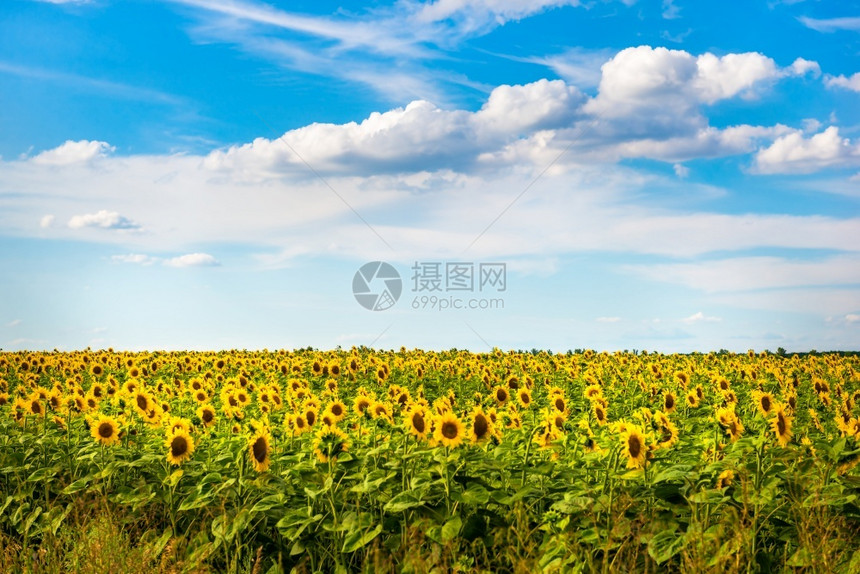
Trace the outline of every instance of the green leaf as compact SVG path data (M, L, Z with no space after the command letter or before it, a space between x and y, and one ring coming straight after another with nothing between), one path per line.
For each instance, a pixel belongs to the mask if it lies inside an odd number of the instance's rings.
M462 503L470 505L486 505L490 498L490 494L485 487L479 484L471 484L462 494Z
M462 521L460 516L455 516L447 521L441 530L441 537L444 542L448 542L459 535L462 525Z
M384 505L384 509L386 512L395 513L402 512L408 509L423 505L423 502L411 491L406 491L395 496Z
M92 476L88 476L77 480L68 485L61 493L68 495L78 492L87 488L92 479Z
M378 524L375 528L365 531L354 531L346 536L341 552L353 552L366 545L382 532L383 527L382 524Z
M165 478L164 483L165 484L173 488L179 481L184 474L184 470L178 469Z
M651 538L648 544L648 554L659 564L664 563L681 551L685 544L685 539L683 535L679 535L672 531L661 531Z

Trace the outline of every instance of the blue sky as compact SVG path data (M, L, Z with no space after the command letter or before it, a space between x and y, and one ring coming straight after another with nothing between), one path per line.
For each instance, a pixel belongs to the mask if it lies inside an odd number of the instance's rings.
M0 349L181 349L341 347L510 349L645 349L665 352L786 348L790 351L860 348L860 3L793 0L708 3L676 1L452 0L355 3L236 0L7 0L0 16ZM401 274L402 292L395 306L374 312L359 305L352 293L355 272L367 261L387 261ZM442 273L438 291L415 290L415 263ZM474 272L472 290L452 290L444 271L464 266ZM505 286L479 284L481 264L505 264ZM387 284L375 277L367 287L380 293Z

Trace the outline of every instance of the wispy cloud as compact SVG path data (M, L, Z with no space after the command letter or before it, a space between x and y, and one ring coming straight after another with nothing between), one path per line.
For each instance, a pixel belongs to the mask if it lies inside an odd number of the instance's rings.
M710 316L705 315L703 312L699 311L685 318L681 319L681 322L689 324L704 322L719 322L722 320L720 317Z
M797 19L805 26L816 31L828 33L842 30L853 31L860 31L860 17L842 17L826 19L818 19L802 16Z
M116 263L123 263L147 266L159 263L165 266L177 268L192 267L209 267L220 266L221 264L216 258L209 254L196 252L182 255L169 258L165 258L143 254L123 254L111 256L111 260Z
M94 78L76 74L31 66L25 66L6 61L0 61L0 74L7 74L59 84L70 89L84 91L98 95L136 101L176 106L184 103L181 98L164 92L145 87L126 84L98 78Z

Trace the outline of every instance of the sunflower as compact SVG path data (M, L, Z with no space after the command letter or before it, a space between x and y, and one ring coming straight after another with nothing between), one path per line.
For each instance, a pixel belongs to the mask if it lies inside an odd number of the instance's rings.
M110 416L100 415L90 426L90 432L94 439L101 444L107 446L113 445L119 443L119 426L116 420Z
M604 426L607 422L607 415L606 410L604 406L600 404L594 404L593 409L594 415L599 425Z
M585 389L584 394L587 399L591 400L597 397L602 396L602 391L601 387L596 384L589 384Z
M192 437L185 431L181 429L177 429L173 432L168 432L164 445L168 448L167 457L168 462L174 465L181 465L185 460L189 459L194 450L194 442Z
M771 393L758 391L754 391L755 405L761 414L766 417L772 412L774 405L774 398Z
M305 406L303 415L308 427L314 426L318 417L318 409L311 406Z
M341 400L336 400L328 406L327 412L331 414L334 418L336 423L342 420L346 415L347 407Z
M507 388L500 385L493 388L493 397L500 406L505 404L507 402L511 395Z
M566 401L564 397L560 395L555 395L552 399L552 404L556 411L560 413L567 413L567 405Z
M677 403L675 394L671 391L665 391L663 398L663 410L666 414L670 414L675 411L676 405Z
M644 466L645 462L647 448L645 443L645 439L642 433L635 428L631 427L626 432L621 435L623 447L622 452L627 459L627 468L640 468Z
M453 412L448 412L438 416L435 422L435 432L434 437L438 442L447 447L457 447L462 441L465 434L464 428L462 423Z
M285 427L289 429L294 436L300 435L309 430L306 419L300 413L292 416L288 415L285 417L284 422Z
M525 408L529 407L532 401L531 392L526 388L520 388L517 393L517 399L521 406Z
M132 393L131 400L139 414L145 419L152 408L152 400L146 392L142 390L137 390Z
M427 419L426 409L422 406L418 405L413 405L407 412L405 416L406 424L409 433L420 439L425 439L429 430L429 422Z
M39 396L34 394L27 402L27 408L30 414L38 416L45 414L45 409L39 399Z
M736 442L744 431L744 427L742 423L735 413L732 412L730 416L727 419L724 425L726 434L730 437L732 442Z
M490 420L480 407L476 407L470 418L469 427L469 435L470 439L473 444L479 444L487 441L493 434L493 426Z
M210 405L206 404L201 406L197 410L197 415L205 427L210 427L214 425L216 417L215 409Z
M692 408L696 408L699 404L700 398L698 394L693 390L684 395L688 406Z
M734 478L734 471L730 469L726 469L719 474L717 481L717 489L722 489L727 487L731 485Z
M369 397L364 395L360 395L356 397L353 405L353 409L356 414L360 416L364 416L366 414L370 414L369 408L373 405L373 400Z
M670 448L678 442L678 430L676 425L666 418L665 423L661 423L659 431L659 436L657 444L657 448L663 449Z
M386 403L379 401L375 401L370 410L371 415L375 419L379 419L391 422L391 414L390 407Z
M777 404L773 409L774 415L770 422L775 433L780 446L787 446L792 437L792 419L786 414L783 405Z
M314 441L314 452L320 462L336 461L339 454L348 451L349 447L349 440L347 435L341 430L335 427L323 427L317 435Z
M271 461L270 456L270 444L271 438L266 428L259 428L252 436L249 441L248 446L250 457L256 472L265 472L269 467Z

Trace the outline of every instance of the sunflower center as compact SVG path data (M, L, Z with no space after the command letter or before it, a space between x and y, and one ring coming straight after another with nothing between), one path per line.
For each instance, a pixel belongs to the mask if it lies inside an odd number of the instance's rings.
M268 453L268 445L263 437L259 437L254 443L252 448L254 459L259 463L264 462Z
M629 453L632 458L637 458L642 450L642 446L640 441L638 437L634 435L629 436L627 441Z
M444 437L448 439L453 439L457 437L458 433L458 428L455 422L447 421L442 424L441 432Z
M148 402L145 396L141 395L136 396L136 401L139 408L145 411L147 410L148 406Z
M343 409L341 405L336 403L332 405L331 410L332 414L336 416L340 416L343 412Z
M786 432L786 423L784 417L780 414L777 418L777 427L778 433L783 436Z
M500 402L504 402L507 398L507 392L503 389L499 389L497 393L497 400Z
M171 442L171 453L173 457L179 457L185 454L188 450L188 443L185 437L181 436L175 436Z
M103 422L99 425L98 432L99 436L106 439L113 436L113 428L111 424L107 422Z
M489 429L488 421L481 413L475 416L473 424L473 429L475 436L479 439L484 437L487 433Z
M675 398L670 395L665 398L665 406L667 410L672 409L674 406L675 402Z
M761 399L761 403L762 409L766 412L770 410L770 400L767 396L763 396Z
M205 423L208 423L212 421L214 417L214 413L212 411L208 410L204 410L202 418Z
M412 424L414 429L419 433L423 433L426 427L424 418L422 414L415 412L412 417Z
M554 403L555 407L559 412L563 412L565 409L565 404L563 399L561 398L557 398Z

